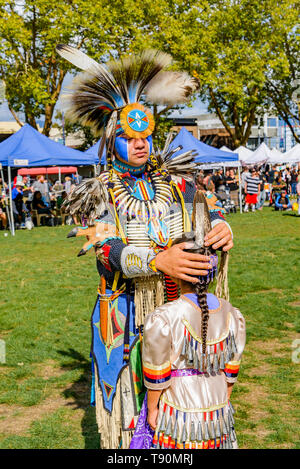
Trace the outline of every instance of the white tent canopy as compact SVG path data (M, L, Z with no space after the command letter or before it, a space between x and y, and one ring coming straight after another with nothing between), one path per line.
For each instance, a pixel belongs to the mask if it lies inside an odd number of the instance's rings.
M300 162L300 144L298 143L292 148L288 151L283 154L285 162L286 163L295 163Z
M274 165L279 164L283 164L285 161L285 157L283 153L278 150L274 148L271 151L271 155L269 161L268 159L268 163Z
M268 146L263 142L250 156L242 160L242 164L248 166L249 166L266 163L267 162L273 157L272 153Z
M242 161L250 157L253 153L254 152L244 146L240 146L234 151L237 152L239 155L239 159Z

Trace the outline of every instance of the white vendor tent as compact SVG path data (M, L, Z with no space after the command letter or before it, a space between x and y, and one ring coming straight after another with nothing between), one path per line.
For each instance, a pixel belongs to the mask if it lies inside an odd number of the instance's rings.
M295 163L300 162L300 144L298 143L292 148L288 151L283 154L285 162L286 163Z
M267 145L263 142L250 156L245 159L242 160L242 164L246 166L250 166L259 165L263 164L269 161L273 155L271 151Z
M283 153L278 150L274 148L271 151L271 155L269 161L268 159L268 163L274 165L279 164L283 164L285 160L285 158L284 153Z
M251 157L251 156L254 152L251 150L243 146L240 146L234 151L239 154L239 160L243 161L244 160Z

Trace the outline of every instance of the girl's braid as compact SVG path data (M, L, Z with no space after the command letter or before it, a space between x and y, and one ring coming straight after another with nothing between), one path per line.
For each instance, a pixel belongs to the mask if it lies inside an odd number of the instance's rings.
M205 283L201 284L202 283L198 283L194 285L194 290L197 296L198 305L201 310L201 331L202 347L202 351L205 355L206 351L206 347L207 335L209 315L209 311L207 303L207 298L206 294L207 290L207 286Z

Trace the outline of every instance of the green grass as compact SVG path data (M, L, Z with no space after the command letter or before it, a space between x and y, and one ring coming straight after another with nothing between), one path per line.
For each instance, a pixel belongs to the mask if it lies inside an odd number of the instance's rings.
M71 227L39 228L29 231L17 231L15 237L4 237L0 230L1 268L0 307L0 338L6 342L6 363L0 366L0 448L100 448L94 409L89 406L90 378L90 316L95 302L98 279L94 256L89 254L81 258L76 257L83 240L65 238ZM236 409L236 429L240 448L299 448L299 414L297 410L299 399L299 364L292 362L292 344L300 333L299 308L299 262L300 220L290 212L283 214L264 207L263 212L229 215L228 220L233 228L235 245L230 257L229 282L231 303L240 309L246 320L247 330L247 343L238 382L233 391L232 401Z

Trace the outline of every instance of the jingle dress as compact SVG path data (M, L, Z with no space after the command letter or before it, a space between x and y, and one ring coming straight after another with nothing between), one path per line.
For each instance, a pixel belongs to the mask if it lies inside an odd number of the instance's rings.
M233 409L227 397L227 384L236 382L246 338L245 321L240 311L223 299L219 299L219 308L209 311L207 346L204 357L201 347L201 310L197 305L196 294L193 301L184 294L179 299L159 307L146 318L145 322L142 354L145 386L152 390L162 390L156 429L153 440L153 447L178 449L237 448L237 444L234 426ZM206 372L203 371L205 361L207 365Z

